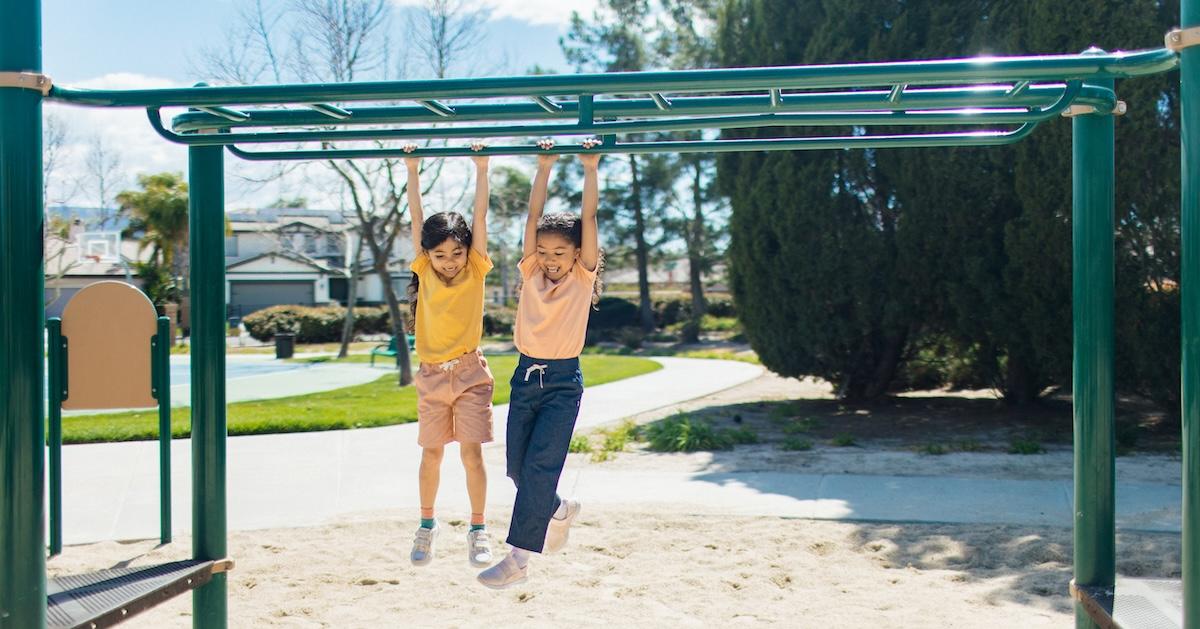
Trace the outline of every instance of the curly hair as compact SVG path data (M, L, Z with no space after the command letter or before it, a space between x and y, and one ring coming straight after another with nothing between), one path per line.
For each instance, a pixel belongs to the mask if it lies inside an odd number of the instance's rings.
M453 240L469 250L471 246L473 237L470 224L461 213L454 212L438 212L426 218L422 226L420 244L423 251L428 251L440 245L447 240ZM413 273L406 291L409 305L409 314L405 326L407 333L415 333L415 328L419 280L417 274Z
M556 234L568 240L577 248L582 248L582 220L580 216L566 212L547 213L540 217L536 228L537 234ZM603 281L602 276L605 265L605 252L601 247L598 251L596 271L596 277L593 287L592 302L593 308L598 309L598 303L603 291ZM520 295L523 280L520 280L516 288L516 294Z

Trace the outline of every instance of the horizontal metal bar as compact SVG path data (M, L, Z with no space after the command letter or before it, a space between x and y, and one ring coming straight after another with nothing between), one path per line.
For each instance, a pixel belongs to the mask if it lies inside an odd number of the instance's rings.
M197 110L210 114L229 121L238 122L242 122L250 120L250 115L244 112L235 110L221 106L197 106Z
M1009 85L945 88L911 88L904 92L904 105L888 103L888 91L876 90L788 94L776 108L767 95L703 97L683 97L672 99L672 111L663 113L649 98L637 99L603 100L594 102L595 115L600 118L688 116L784 112L885 110L898 109L951 109L973 107L1041 107L1053 105L1062 93L1062 83L1032 85L1017 97L1008 97ZM172 119L172 127L177 133L217 128L311 126L327 125L329 121L326 116L302 109L255 109L250 111L252 122L234 123L210 115L194 112L183 113ZM539 120L578 120L577 102L561 102L559 111L551 113L532 102L491 104L461 103L455 109L455 121L513 122ZM372 125L441 122L446 120L419 106L405 105L387 107L367 106L350 109L353 117L342 123L351 125ZM1114 106L1116 98L1112 91L1097 86L1084 86L1073 102L1080 104L1091 104L1106 110Z
M563 107L557 103L544 96L536 95L531 97L533 101L539 105L544 111L551 113L557 113L563 111Z
M906 148L960 146L990 146L1014 143L1028 135L1038 123L1027 123L1012 131L988 131L901 135L817 137L638 142L619 144L603 144L590 150L577 145L557 145L550 149L542 149L534 145L504 146L490 146L476 152L466 147L431 147L419 148L409 153L400 148L273 151L247 151L232 145L226 148L237 157L254 161L359 159L413 157L462 157L478 155L517 155L599 153L664 153L727 152L875 148Z
M656 92L650 94L650 95L658 109L665 111L671 110L672 106L671 102L661 94Z
M444 117L453 117L455 113L453 109L435 100L418 100L417 102L424 107L438 115Z
M1093 78L1125 78L1168 71L1178 66L1178 55L1161 48L1151 50L1093 55L1056 55L1017 57L987 57L941 60L757 68L735 68L698 70L399 81L356 82L341 84L301 84L125 90L83 90L54 86L48 98L90 106L188 106L222 104L276 104L373 100L414 100L492 98L579 93L600 94L666 92L670 93L783 89L822 89L864 87L905 83L917 85L974 84L1016 80L1047 81Z
M311 129L302 131L278 132L175 135L164 128L157 108L147 109L151 125L161 136L173 142L191 145L218 145L260 143L336 142L372 140L437 139L488 137L536 137L570 135L593 135L722 129L798 126L905 125L955 125L1018 124L1045 120L1067 109L1081 89L1080 82L1072 82L1061 90L1060 98L1051 106L1028 111L998 110L978 110L895 112L890 111L771 114L602 122L585 125L568 124L438 127L387 129Z
M352 117L352 113L342 108L326 103L309 103L308 107L325 115L340 120L345 120Z

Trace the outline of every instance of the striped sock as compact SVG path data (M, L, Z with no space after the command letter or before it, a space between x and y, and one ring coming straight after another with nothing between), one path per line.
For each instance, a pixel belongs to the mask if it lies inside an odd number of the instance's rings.
M429 508L421 507L420 511L421 513L420 528L432 529L435 526L434 511L432 507Z
M471 513L470 531L485 529L485 525L484 514L480 513Z

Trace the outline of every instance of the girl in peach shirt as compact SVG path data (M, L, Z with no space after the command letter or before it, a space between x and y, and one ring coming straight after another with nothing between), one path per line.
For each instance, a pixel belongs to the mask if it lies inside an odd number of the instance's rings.
M520 271L522 280L513 340L521 355L512 378L507 427L507 474L518 487L507 542L513 548L508 556L479 575L479 581L490 588L503 588L526 581L531 553L554 552L566 544L569 528L581 510L578 501L561 499L556 491L577 416L584 387L579 364L589 313L599 294L602 259L597 233L598 181L599 153L580 154L584 172L582 215L552 214L542 216L551 169L557 155L540 155L531 193ZM600 142L588 139L583 147L590 150ZM546 139L538 144L545 150L553 145Z

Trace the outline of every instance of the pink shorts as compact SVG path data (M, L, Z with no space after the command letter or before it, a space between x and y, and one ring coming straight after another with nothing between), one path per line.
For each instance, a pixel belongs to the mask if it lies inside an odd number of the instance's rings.
M484 443L493 441L492 401L494 386L494 378L481 352L477 350L442 364L421 363L414 382L418 397L418 445L428 448L439 447L454 440L463 443Z

